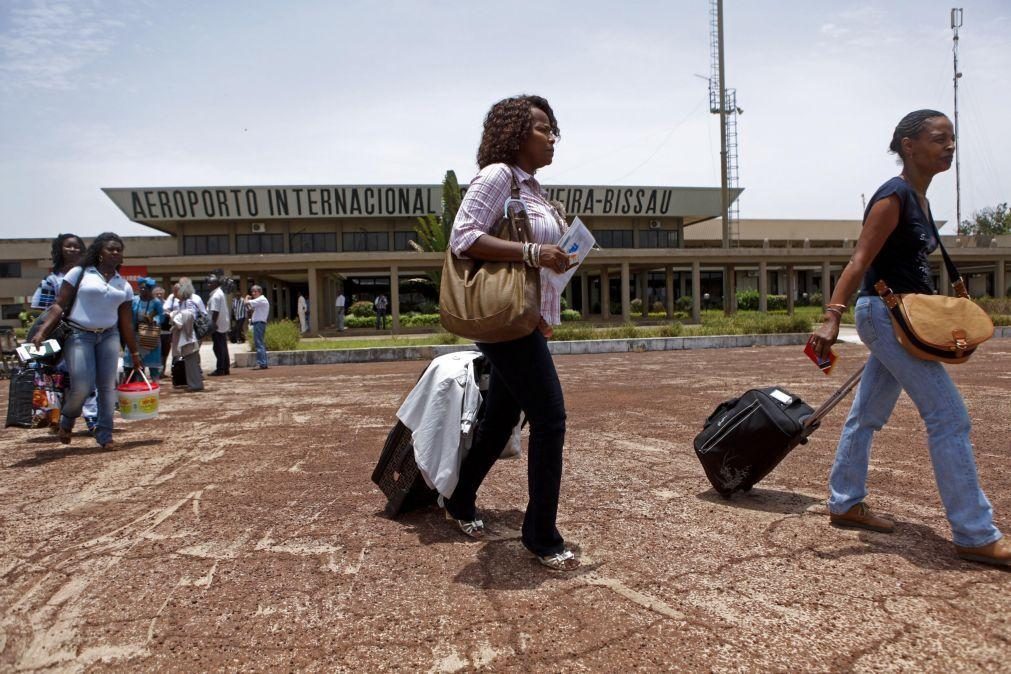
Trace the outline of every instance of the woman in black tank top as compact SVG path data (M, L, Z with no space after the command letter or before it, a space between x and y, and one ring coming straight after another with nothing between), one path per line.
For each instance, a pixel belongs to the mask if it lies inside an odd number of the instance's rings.
M935 293L928 256L939 244L926 192L934 175L950 169L954 151L954 132L950 120L941 112L921 109L904 117L895 130L889 149L900 157L902 173L884 183L873 196L865 211L863 229L854 253L835 287L822 324L810 337L816 353L824 359L838 336L840 319L851 296L860 289L854 312L857 330L870 355L840 439L830 477L829 519L833 525L891 533L895 523L872 513L864 502L872 436L887 422L901 391L906 391L926 424L930 457L959 558L996 565L1011 565L1011 545L994 524L991 505L979 486L970 435L971 424L963 399L941 363L913 357L897 342L887 308L872 287L881 278L897 293Z

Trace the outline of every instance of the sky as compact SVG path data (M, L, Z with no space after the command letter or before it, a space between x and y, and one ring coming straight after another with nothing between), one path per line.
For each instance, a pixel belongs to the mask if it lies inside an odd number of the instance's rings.
M476 173L475 156L484 115L495 100L524 92L546 96L557 114L563 136L552 164L537 176L546 184L720 186L719 121L708 109L710 36L708 0L469 3L437 0L259 0L2 0L0 9L0 237L49 237L68 230L88 237L109 230L130 236L156 233L127 219L99 189L105 187L322 184L437 184L449 168L465 183ZM951 0L828 1L818 0L724 0L727 86L736 89L739 117L740 218L857 219L863 200L900 169L887 150L893 128L905 113L922 108L953 110ZM959 128L963 215L1011 199L1011 134L1005 129L1011 108L1011 1L963 0L964 22L960 32ZM928 194L936 218L955 222L955 168L935 178Z

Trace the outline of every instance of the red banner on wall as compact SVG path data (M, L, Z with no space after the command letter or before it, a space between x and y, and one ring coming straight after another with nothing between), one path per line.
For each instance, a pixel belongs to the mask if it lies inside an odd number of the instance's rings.
M139 278L147 275L147 266L132 266L122 265L119 269L120 275L129 282L135 291L139 290L137 281Z

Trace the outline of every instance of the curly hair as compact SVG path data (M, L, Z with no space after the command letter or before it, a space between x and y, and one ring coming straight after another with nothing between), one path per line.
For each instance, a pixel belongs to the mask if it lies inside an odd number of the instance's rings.
M529 137L533 125L531 108L537 108L546 114L556 138L560 137L560 131L554 113L547 100L542 97L533 95L521 95L500 100L491 107L484 120L484 128L477 155L477 162L480 170L493 163L514 163L522 143Z
M67 233L58 235L52 242L51 249L51 258L53 265L53 269L57 271L62 270L66 262L63 255L63 243L69 239L76 239L80 245L81 251L85 251L85 244L82 238L72 233Z
M113 241L117 242L125 248L123 241L117 234L110 232L106 232L97 236L87 249L80 263L81 267L98 266L99 258L102 249L106 243Z
M939 117L948 118L943 112L929 109L925 109L912 112L903 117L893 131L893 135L889 147L889 151L899 156L900 161L906 159L902 154L901 142L903 138L916 138L923 130L928 119Z

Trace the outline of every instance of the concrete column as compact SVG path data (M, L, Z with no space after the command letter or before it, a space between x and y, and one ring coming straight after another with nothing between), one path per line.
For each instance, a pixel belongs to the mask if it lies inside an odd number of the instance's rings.
M566 286L563 292L566 302L568 307L573 308L573 295L571 279L570 281Z
M940 266L940 287L938 288L939 294L948 296L952 295L951 286L952 281L949 277L946 265L944 264L942 259Z
M399 315L400 310L399 281L399 267L396 265L392 265L390 275L390 307L392 319L392 332L394 335L399 334L400 330Z
M620 284L621 300L621 313L623 322L630 322L630 304L631 300L630 295L630 268L628 262L621 262L621 267L620 276L621 280Z
M790 316L794 316L794 309L796 290L796 282L794 266L788 264L786 273L787 279L786 283L787 287L787 311Z
M322 297L322 285L320 282L320 273L317 267L308 267L308 286L309 333L318 336L321 324L320 318L323 306Z
M610 318L610 308L609 275L606 267L601 270L600 276L601 292L601 315L604 320Z
M581 302L580 311L584 319L589 315L591 304L589 294L589 280L588 275L585 271L579 274L581 294L580 292Z
M1007 296L1007 284L1005 270L1006 261L1002 259L998 259L995 264L995 284L994 293L995 297L1002 298Z
M683 296L687 295L688 276L683 270L679 272L679 295Z
M766 314L768 310L768 274L767 263L764 261L759 261L759 268L758 288L759 296L759 311Z
M669 266L665 266L665 282L666 304L665 308L668 319L672 318L675 309L674 290L674 278L673 267Z
M649 307L648 294L648 270L642 270L638 272L638 289L637 293L641 301L642 307L641 314L643 318L648 318Z
M701 323L701 300L702 296L701 283L701 271L700 264L697 260L692 262L692 268L691 272L692 278L692 321L695 323Z
M726 315L733 315L737 311L736 292L736 268L732 265L727 265L724 269L724 307Z
M823 310L827 308L827 304L830 302L832 290L831 271L831 266L829 260L822 261L822 278L821 282L822 298L822 306Z

